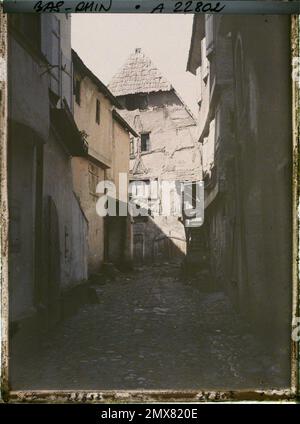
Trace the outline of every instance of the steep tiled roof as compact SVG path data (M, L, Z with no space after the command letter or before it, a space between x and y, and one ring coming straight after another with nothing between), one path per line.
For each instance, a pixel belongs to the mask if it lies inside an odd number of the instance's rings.
M109 88L115 96L119 96L138 93L146 93L162 91L168 91L172 89L171 84L163 77L158 69L144 53L138 48L136 48L134 53L131 54L122 69L114 76L109 84Z

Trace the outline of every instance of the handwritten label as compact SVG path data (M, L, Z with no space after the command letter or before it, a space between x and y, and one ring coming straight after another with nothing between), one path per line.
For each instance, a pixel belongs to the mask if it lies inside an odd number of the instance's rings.
M192 14L199 13L244 14L299 14L300 4L300 0L290 1L236 0L214 1L210 1L188 0L184 1L170 0L104 0L94 1L64 0L54 1L32 0L3 0L4 13L30 13L34 12L41 13L137 13L179 13L183 14L192 13Z
M33 8L35 12L43 13L50 12L58 13L73 12L77 13L82 12L86 13L91 12L111 12L113 0L103 1L84 1L74 2L73 7L66 7L65 1L60 1L56 2L50 1L43 1L39 0L34 4ZM225 8L225 4L221 4L221 2L207 2L188 0L190 1L180 1L174 2L173 8L170 12L177 13L219 13ZM146 12L151 13L163 13L165 10L165 3L161 2ZM136 10L142 8L142 4L135 4L134 7Z

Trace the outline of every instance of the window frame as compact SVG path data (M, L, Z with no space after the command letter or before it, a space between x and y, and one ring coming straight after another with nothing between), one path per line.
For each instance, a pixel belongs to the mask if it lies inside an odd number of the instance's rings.
M145 132L140 134L140 145L141 153L146 153L150 151L150 132ZM148 136L148 139L146 141L146 149L143 149L143 136Z
M96 111L95 120L98 125L100 125L100 121L101 105L100 101L97 97L96 100Z
M74 77L74 81L73 83L74 89L74 93L75 101L79 107L81 104L81 81L78 77Z
M91 162L89 162L88 167L88 173L89 181L88 179L89 191L90 195L95 198L98 197L96 190L101 177L100 178L99 168L98 166Z
M130 137L129 148L129 154L130 158L134 158L135 156L135 141L134 137Z

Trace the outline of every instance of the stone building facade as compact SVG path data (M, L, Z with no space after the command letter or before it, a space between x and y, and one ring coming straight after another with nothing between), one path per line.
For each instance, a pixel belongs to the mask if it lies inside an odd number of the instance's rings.
M9 231L9 250L10 314L12 345L13 353L18 351L13 348L18 342L23 348L31 343L29 334L39 335L39 330L45 330L56 324L66 311L67 304L71 291L77 289L87 278L87 246L88 224L86 217L73 191L71 156L81 156L86 154L86 145L73 119L71 48L71 21L68 15L15 14L9 16L8 27L8 68L9 85L8 186L10 226Z
M290 52L289 29L289 18L285 16L235 16L197 15L194 19L191 43L187 69L197 76L196 85L199 95L198 139L202 150L205 191L205 217L203 235L210 260L210 269L215 281L226 289L235 304L256 331L263 337L266 344L283 366L287 366L290 341L291 299L291 154L292 150L291 107L291 77L288 65Z
M108 86L125 109L120 111L122 115L133 127L139 136L131 138L130 153L130 176L140 208L149 212L149 216L135 216L134 221L134 261L139 262L149 262L180 258L185 256L187 249L185 230L182 220L181 201L181 183L198 181L202 179L200 152L194 138L194 133L196 126L193 116L176 91L151 61L138 47L130 56L122 68L113 78ZM163 211L162 198L163 185L165 181L170 182L170 211ZM151 189L153 194L149 200Z
M100 181L110 180L116 183L118 194L118 176L121 171L128 176L129 170L129 152L130 134L135 132L119 115L115 109L122 106L108 89L85 65L77 54L73 50L74 96L74 117L78 127L86 139L88 152L86 156L72 158L74 189L87 218L89 225L88 238L89 242L88 259L88 269L89 275L98 273L105 260L118 263L124 253L128 260L132 258L128 254L131 250L131 224L129 218L116 217L111 225L112 217L99 216L96 209L96 205L100 195L97 191L97 186ZM114 251L113 245L118 247L118 256Z

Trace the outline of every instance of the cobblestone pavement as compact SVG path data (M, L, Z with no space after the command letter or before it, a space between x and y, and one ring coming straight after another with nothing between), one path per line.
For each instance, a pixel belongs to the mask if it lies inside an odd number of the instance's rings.
M38 353L30 355L22 361L22 367L14 366L12 378L12 389L19 389L221 389L235 389L275 387L282 384L280 371L245 327L222 292L205 291L199 281L184 281L179 276L179 267L170 265L141 268L130 274L119 274L115 279L94 283L99 299L99 304L85 305L73 316L64 321L44 343Z

